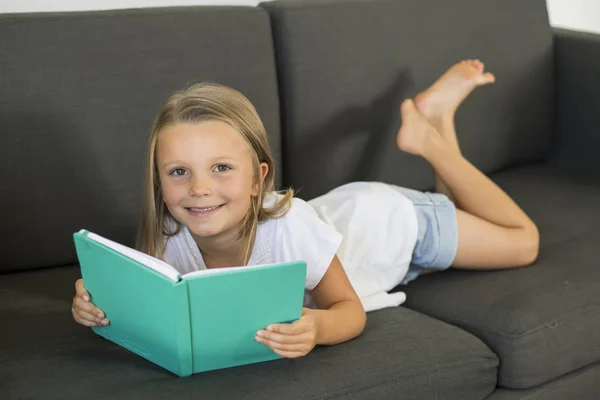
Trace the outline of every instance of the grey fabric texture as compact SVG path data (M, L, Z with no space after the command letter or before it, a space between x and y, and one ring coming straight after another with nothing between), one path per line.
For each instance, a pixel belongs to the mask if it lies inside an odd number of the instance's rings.
M557 137L555 150L564 168L581 176L588 176L600 181L600 164L598 160L598 149L600 149L600 122L598 118L598 111L600 107L600 34L576 32L559 29L555 29L554 34L555 41L556 77L556 93Z
M308 356L297 359L285 359L193 375L188 378L179 378L136 355L94 334L90 329L77 325L69 313L73 291L73 283L80 275L77 266L4 274L0 282L0 308L2 320L10 322L3 331L0 343L0 384L4 399L49 399L95 398L160 399L166 398L189 399L320 399L325 398L364 399L414 399L439 398L460 400L484 398L495 389L498 359L479 339L453 326L401 307L369 313L367 328L360 337L342 345L316 348Z
M600 361L600 253L597 246L600 241L600 183L563 177L548 166L528 166L494 175L493 179L516 201L538 226L541 237L540 256L532 267L501 271L461 271L455 270L423 276L401 288L408 295L406 306L461 327L482 339L500 357L499 386L521 390L541 384L581 367Z
M141 206L142 176L147 139L156 113L171 93L201 81L213 81L233 87L247 96L257 109L269 133L275 161L280 164L279 107L271 31L267 12L257 7L185 7L98 12L0 15L0 179L0 207L3 211L0 250L3 256L0 271L65 264L76 261L72 233L84 228L132 246Z
M521 390L498 389L485 400L585 400L594 400L600 398L600 362L573 372L550 382L531 389Z
M433 187L433 177L430 167L424 160L401 152L396 148L396 135L400 125L399 106L403 99L412 97L429 86L450 66L463 59L480 58L496 76L497 84L476 90L466 101L457 114L457 128L463 154L484 172L492 172L511 165L547 158L552 138L553 86L553 47L545 0L536 0L518 4L499 0L409 0L405 1L375 0L306 0L265 2L261 4L271 14L278 67L284 138L285 183L301 190L298 195L304 198L312 198L348 181L377 180L417 189Z

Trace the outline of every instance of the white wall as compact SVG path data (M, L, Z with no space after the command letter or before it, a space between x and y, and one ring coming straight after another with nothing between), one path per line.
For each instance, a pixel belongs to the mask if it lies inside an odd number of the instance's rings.
M558 27L568 28L578 30L600 33L600 0L546 0L548 8L551 25Z
M99 10L108 9L138 8L145 7L179 6L198 5L257 5L261 0L0 0L0 13L7 12L57 11Z
M0 0L0 13L13 12L56 11L65 11L111 9L187 5L257 5L261 0ZM549 11L551 25L578 30L600 33L600 0L546 0Z

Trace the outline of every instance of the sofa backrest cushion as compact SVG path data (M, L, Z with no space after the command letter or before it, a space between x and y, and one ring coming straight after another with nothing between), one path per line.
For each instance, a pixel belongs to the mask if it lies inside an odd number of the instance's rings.
M433 186L433 173L424 159L398 152L394 140L400 124L399 105L403 99L413 96L433 83L448 67L462 59L480 58L498 79L494 85L476 90L466 101L457 114L457 129L462 151L476 166L488 173L513 165L547 158L552 138L553 72L552 36L544 0L521 2L498 0L293 0L261 3L269 11L273 25L282 107L285 183L300 190L299 197L311 198L349 181L378 180L423 190Z
M142 179L147 138L156 112L171 93L201 81L212 81L233 87L247 96L255 105L269 133L273 152L279 165L280 122L276 75L270 24L267 12L259 7L220 7L209 6L115 11L0 15L0 200L2 236L0 242L0 272L72 263L76 261L72 233L84 228L125 244L133 246L141 203Z

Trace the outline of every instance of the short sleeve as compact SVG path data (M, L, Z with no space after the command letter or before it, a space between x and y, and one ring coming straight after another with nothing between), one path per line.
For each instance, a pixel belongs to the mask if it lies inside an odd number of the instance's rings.
M291 208L285 216L277 219L277 228L275 234L275 257L278 262L288 262L301 260L307 263L307 273L305 289L310 291L319 283L329 267L342 241L342 235L333 228L321 220L313 208L302 199L294 198Z

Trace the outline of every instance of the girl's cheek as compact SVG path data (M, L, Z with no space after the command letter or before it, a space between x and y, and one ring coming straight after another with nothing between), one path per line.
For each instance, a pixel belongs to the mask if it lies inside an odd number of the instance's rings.
M177 191L175 190L171 187L167 185L166 185L162 187L162 192L163 198L167 206L171 205L176 203L178 198Z
M235 185L231 185L232 189L232 197L233 197L239 200L248 198L252 193L252 187L251 182L250 182L246 180L238 180Z

